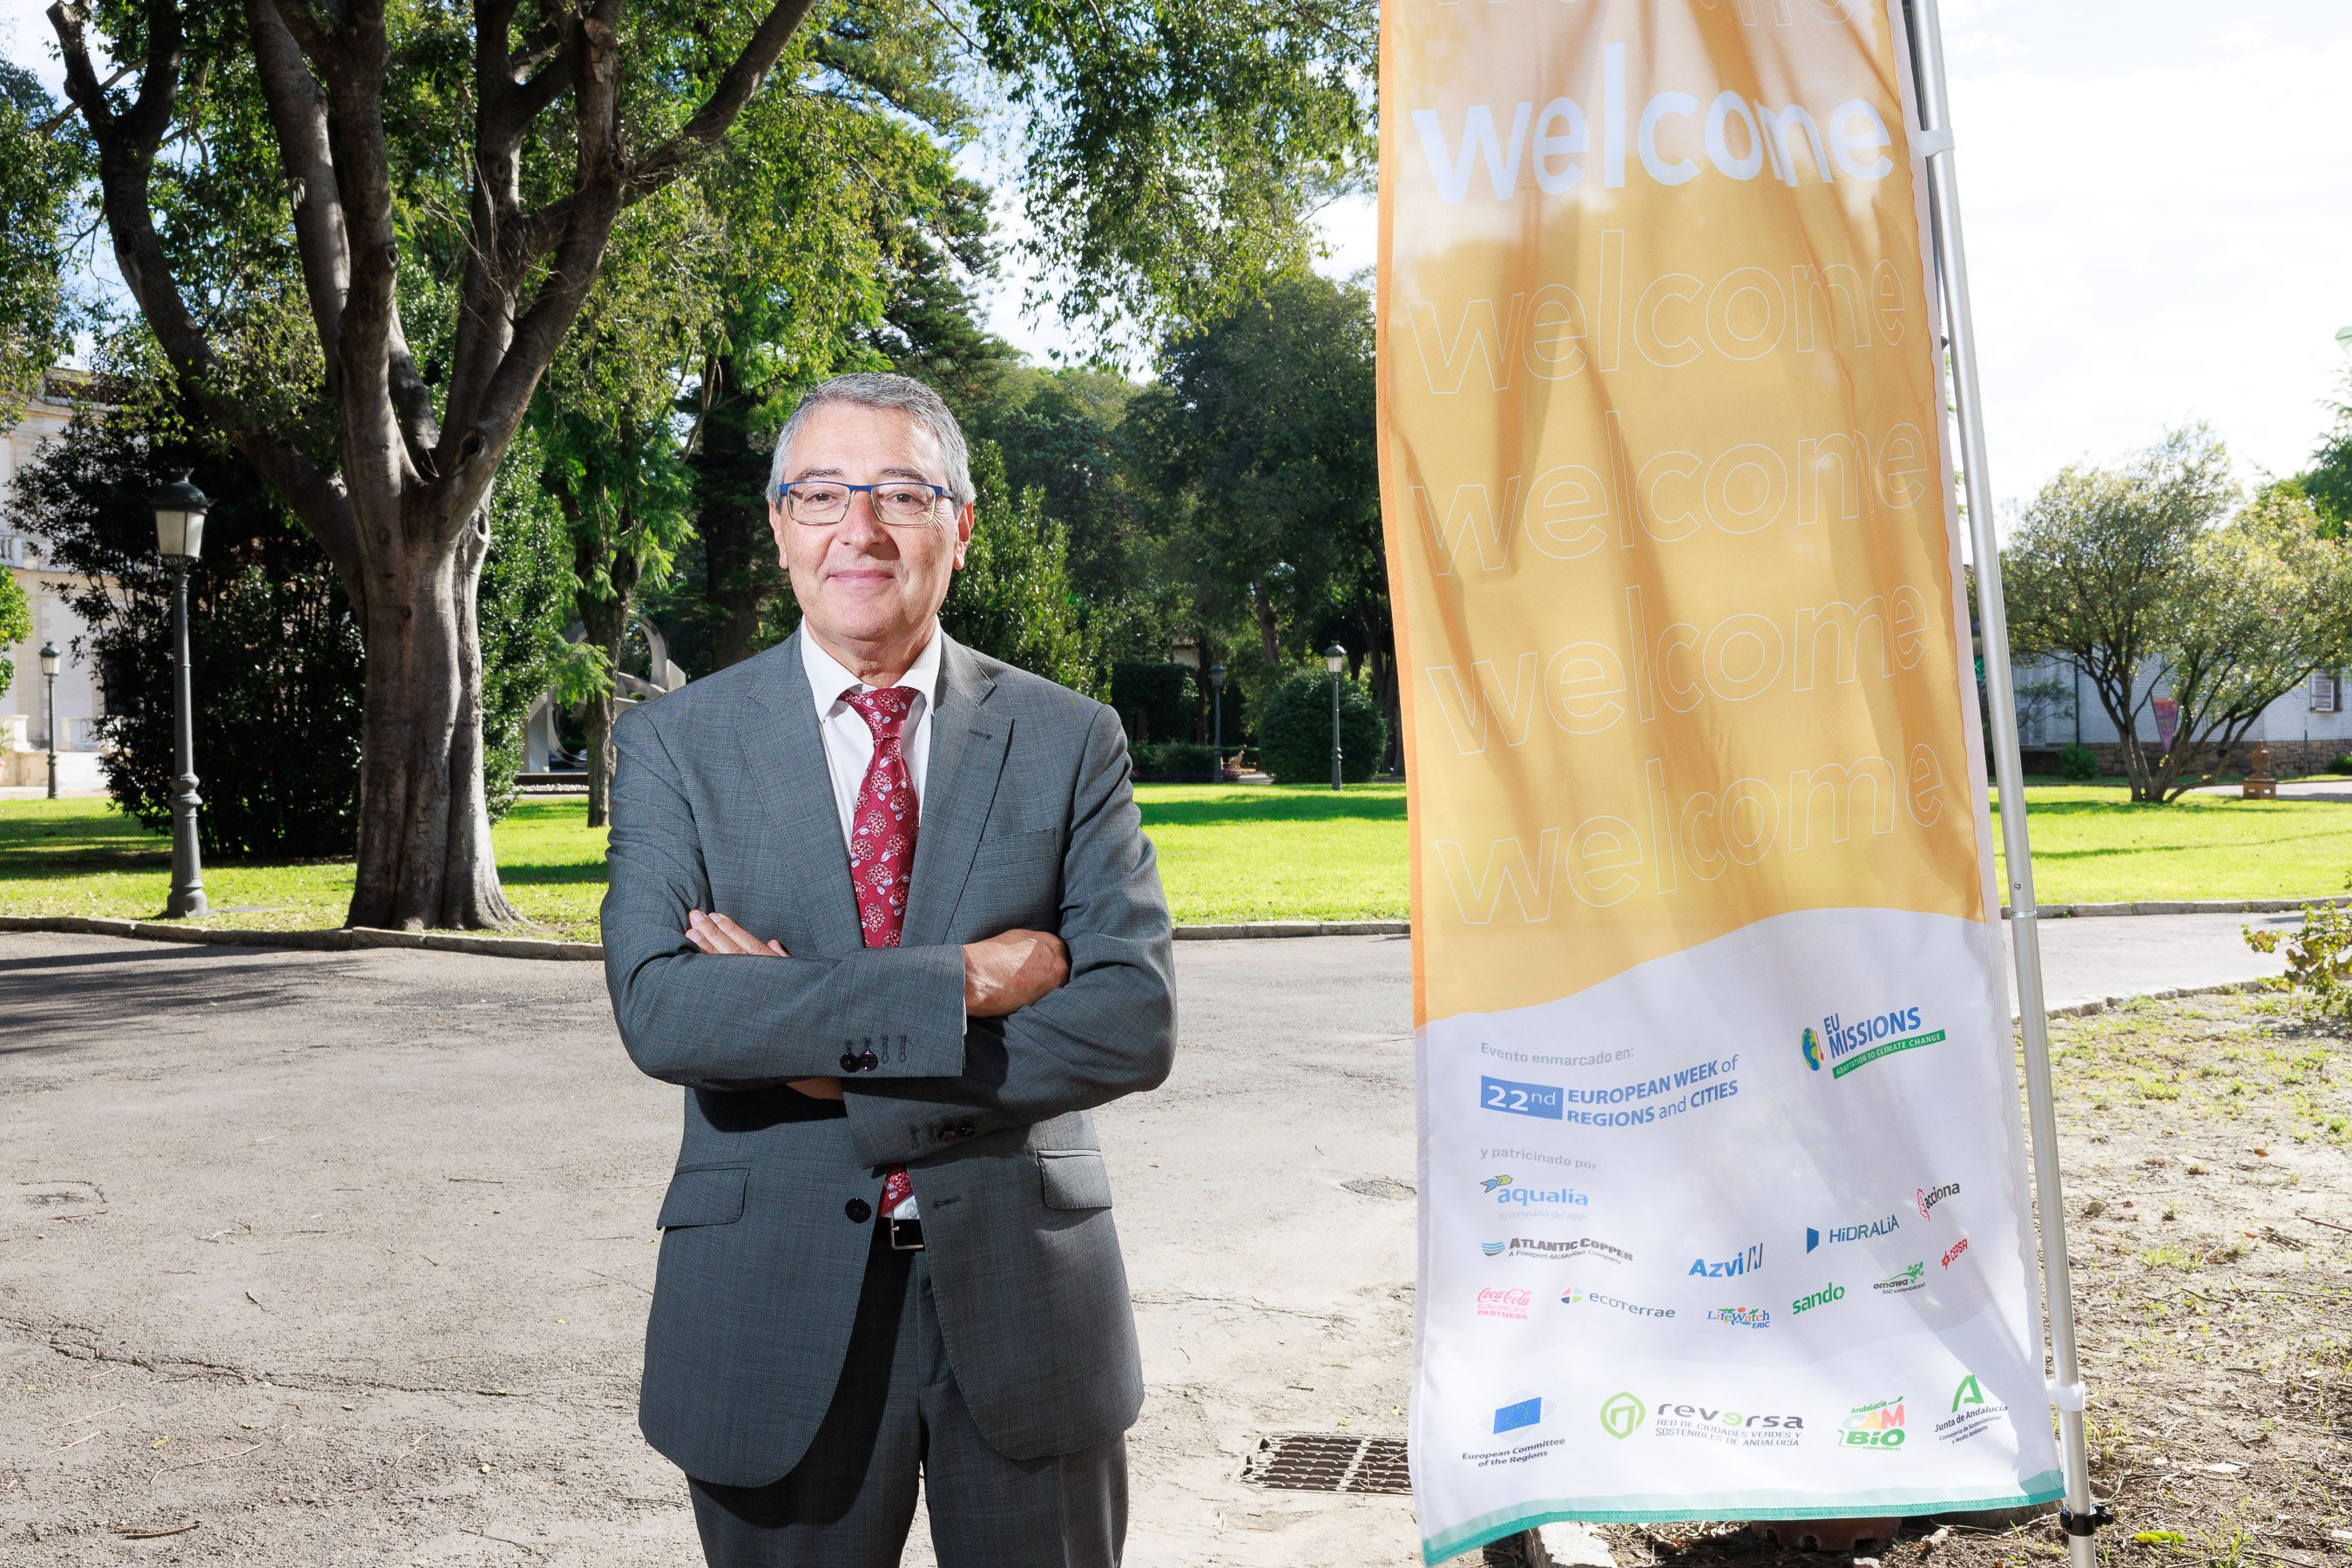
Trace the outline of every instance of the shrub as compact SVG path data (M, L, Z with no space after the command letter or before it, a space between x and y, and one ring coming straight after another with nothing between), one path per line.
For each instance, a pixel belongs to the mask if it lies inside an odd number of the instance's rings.
M2333 773L2352 774L2352 753L2336 758L2329 763L2327 771Z
M1133 744L1129 748L1135 778L1142 782L1209 783L1213 765L1213 749L1204 742L1170 742L1162 744Z
M2059 756L2059 770L2062 777L2071 782L2081 783L2094 782L2100 774L2100 767L2096 754L2088 747L2078 743L2070 743L2060 750Z
M1193 671L1187 666L1171 662L1155 663L1119 661L1111 667L1111 702L1133 739L1146 745L1188 737L1194 732L1198 710ZM1234 723L1234 714L1226 714L1229 731Z
M2284 940L2288 969L2283 982L2291 993L2297 1009L2310 1018L2352 1022L2352 908L2336 904L2305 905L2301 928L2293 933L2243 928L2244 940L2252 950L2267 953L2279 951Z
M1268 701L1258 722L1256 751L1260 763L1277 782L1291 784L1327 782L1330 775L1332 678L1320 670L1301 671L1281 683ZM1370 691L1354 680L1339 680L1343 778L1349 783L1366 783L1377 770L1387 743L1385 721Z

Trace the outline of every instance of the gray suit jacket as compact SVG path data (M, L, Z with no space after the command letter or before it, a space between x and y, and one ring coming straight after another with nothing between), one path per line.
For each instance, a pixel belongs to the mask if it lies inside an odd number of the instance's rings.
M796 638L626 713L620 721L603 932L607 984L625 1045L640 1069L686 1089L684 1145L657 1222L664 1229L647 1336L639 1424L652 1445L695 1478L729 1486L767 1484L798 1463L824 1414L845 1358L872 1235L880 1167L907 1163L920 1206L941 1330L961 1390L987 1440L1014 1459L1067 1453L1109 1440L1136 1419L1142 1389L1131 1310L1090 1108L1162 1082L1172 1061L1174 1021L1169 914L1131 794L1125 736L1111 710L1044 679L946 642L902 946L864 948L841 831ZM1017 927L1057 931L1070 950L1069 983L1006 1019L965 1019L961 945ZM702 955L681 934L692 907L719 910L787 948L789 959ZM847 1118L814 1121L782 1079L843 1077ZM844 1071L869 1050L874 1068Z

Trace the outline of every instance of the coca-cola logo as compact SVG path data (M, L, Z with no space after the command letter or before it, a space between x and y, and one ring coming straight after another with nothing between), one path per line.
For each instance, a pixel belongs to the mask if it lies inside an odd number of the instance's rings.
M1476 1310L1478 1316L1520 1321L1527 1319L1532 1303L1532 1294L1529 1289L1512 1288L1489 1288L1481 1289L1478 1294Z

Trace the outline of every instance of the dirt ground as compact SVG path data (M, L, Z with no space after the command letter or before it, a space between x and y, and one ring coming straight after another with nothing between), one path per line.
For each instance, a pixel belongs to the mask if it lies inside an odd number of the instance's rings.
M2234 994L2131 1005L2055 1026L2053 1054L2069 1226L2095 1490L2118 1519L2097 1537L2102 1563L2133 1568L2352 1563L2352 1039L2298 1023L2277 997ZM1969 1520L1907 1520L1897 1540L1870 1552L1886 1568L1979 1568L2064 1558L2053 1516L2044 1514L2001 1528ZM1822 1562L1771 1550L1746 1534L1696 1525L1604 1530L1621 1568L1759 1568L1767 1562Z

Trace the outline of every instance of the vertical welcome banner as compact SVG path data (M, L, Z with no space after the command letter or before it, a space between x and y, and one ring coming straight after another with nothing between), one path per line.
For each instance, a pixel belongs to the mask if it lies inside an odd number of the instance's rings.
M2061 1495L2042 1361L2032 1234L1949 466L1908 47L1894 0L1388 0L1382 18L1380 314L1382 489L1405 683L1421 1129L1421 1239L1412 1467L1431 1563L1541 1521L1879 1515L2019 1504Z

